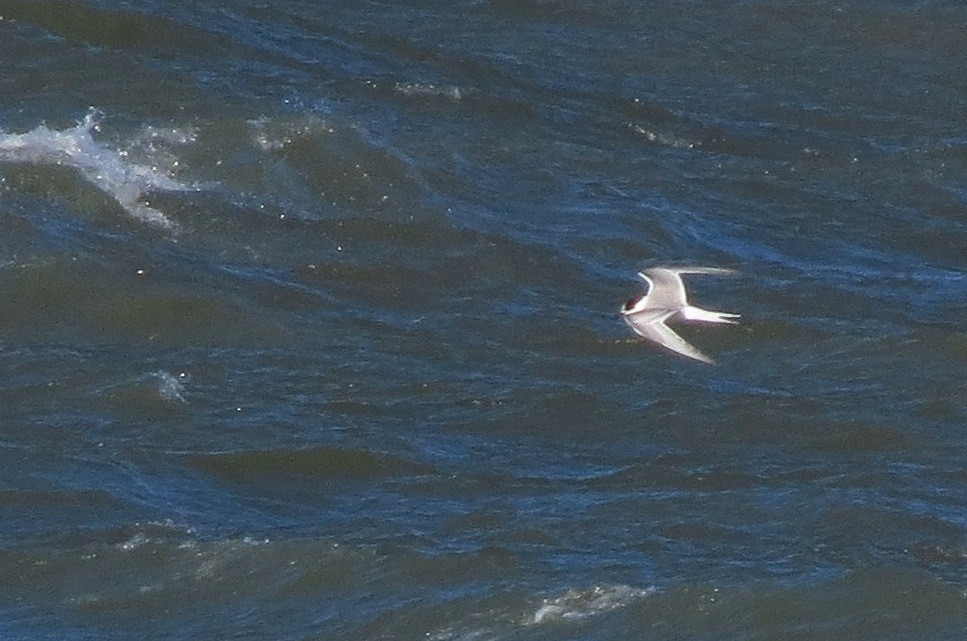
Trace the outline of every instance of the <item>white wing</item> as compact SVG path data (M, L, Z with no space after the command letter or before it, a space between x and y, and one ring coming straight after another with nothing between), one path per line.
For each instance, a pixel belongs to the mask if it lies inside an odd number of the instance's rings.
M670 310L680 309L688 304L684 284L676 272L670 269L662 268L652 268L639 272L639 276L647 282L650 287L647 300L648 307L659 308Z
M690 358L712 365L714 361L682 338L665 324L663 321L675 313L665 310L661 312L645 312L637 314L624 316L625 320L637 334L670 350Z
M738 273L736 270L725 268L705 267L698 266L694 267L665 267L664 269L680 274L708 274L733 275Z
M679 274L697 274L720 275L736 274L734 270L722 268L695 266L697 267L654 267L639 272L639 276L649 284L650 288L648 294L648 307L678 309L688 306L686 288Z

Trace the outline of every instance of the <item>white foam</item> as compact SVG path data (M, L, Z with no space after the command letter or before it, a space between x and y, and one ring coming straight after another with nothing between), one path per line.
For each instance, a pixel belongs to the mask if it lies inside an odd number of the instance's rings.
M126 153L111 149L95 141L91 134L98 131L99 112L92 109L77 126L62 130L54 130L42 125L24 134L8 134L0 131L0 161L39 165L53 165L74 168L88 181L113 198L133 218L171 231L177 226L160 211L149 206L144 200L145 194L153 190L170 191L188 191L192 189L156 167L132 163L126 157Z
M623 585L597 586L590 589L579 590L575 589L569 590L559 597L544 599L542 604L534 614L530 624L540 624L558 620L571 620L582 619L625 607L656 592L655 587L641 588Z
M248 121L254 145L263 152L279 152L295 142L326 134L333 134L336 130L324 120L314 116L311 116L292 121L271 120L264 117Z
M633 131L645 137L647 141L679 149L686 149L691 150L702 145L698 142L670 134L646 128L638 124L630 125Z
M185 392L183 381L187 380L187 374L183 372L176 376L162 370L160 370L154 373L154 377L158 380L158 393L163 400L170 402L188 403L182 394Z
M430 83L407 83L399 82L394 85L394 90L405 96L412 97L443 98L458 101L463 97L463 93L458 86L440 86Z
M556 597L544 599L536 611L531 609L532 605L523 604L524 614L517 607L469 613L464 620L447 626L427 631L423 637L429 641L490 641L514 636L517 630L531 626L561 624L585 619L624 608L656 593L656 587L640 588L620 585L596 586L584 589L571 589Z

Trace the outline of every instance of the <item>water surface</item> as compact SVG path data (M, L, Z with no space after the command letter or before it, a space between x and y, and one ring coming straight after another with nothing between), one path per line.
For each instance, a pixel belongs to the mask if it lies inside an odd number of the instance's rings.
M958 2L583 2L320 2L0 0L0 516L0 635L5 639L851 639L952 641L967 636L967 262L966 9ZM634 273L660 263L736 268L736 278L692 277L688 285L698 305L742 314L741 326L681 329L716 365L687 361L635 339L616 312L641 286Z

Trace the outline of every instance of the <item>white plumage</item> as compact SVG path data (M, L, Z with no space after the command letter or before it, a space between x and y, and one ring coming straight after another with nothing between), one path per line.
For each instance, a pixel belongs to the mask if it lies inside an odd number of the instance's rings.
M733 270L708 267L655 267L639 272L639 276L650 285L646 294L633 298L626 302L621 311L622 317L637 334L670 350L693 359L712 364L712 359L690 344L671 329L666 323L678 321L687 322L736 324L737 314L705 310L689 304L681 274L711 274L722 275L735 274Z

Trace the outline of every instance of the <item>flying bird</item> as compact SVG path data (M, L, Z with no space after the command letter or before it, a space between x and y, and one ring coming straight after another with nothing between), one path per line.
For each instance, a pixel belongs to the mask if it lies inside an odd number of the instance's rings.
M682 338L668 326L668 322L716 323L737 324L738 314L705 310L689 304L681 274L702 274L723 275L734 274L735 270L707 267L653 267L637 273L649 286L647 293L628 300L621 310L622 318L640 336L679 354L711 365L714 361Z

